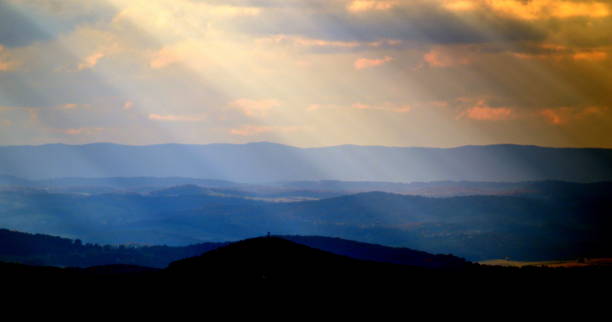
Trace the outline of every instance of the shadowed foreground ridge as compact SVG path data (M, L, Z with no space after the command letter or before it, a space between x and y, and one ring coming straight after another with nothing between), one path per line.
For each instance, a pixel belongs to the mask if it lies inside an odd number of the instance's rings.
M381 262L429 268L462 268L467 266L471 263L462 258L453 255L437 254L436 255L422 251L401 247L392 247L360 242L356 241L339 238L318 236L282 236L282 238L317 249L340 255L347 256L356 259L367 261Z
M412 267L364 261L330 253L303 245L278 237L260 237L241 241L207 252L200 256L177 261L170 264L166 272L171 275L188 275L202 277L222 277L232 281L241 280L309 280L314 279L321 280L334 279L347 280L351 278L362 278L383 269L395 272L399 270L418 269Z
M412 299L427 296L444 297L457 300L468 290L477 292L482 296L493 294L501 295L519 292L527 296L540 297L543 292L549 294L564 294L570 289L580 290L591 287L609 287L610 266L576 268L514 267L496 267L467 263L463 267L445 268L432 268L359 260L316 249L277 237L259 237L236 242L207 252L199 256L172 262L167 269L159 270L127 265L108 265L103 267L73 268L42 267L0 263L0 274L7 282L3 285L7 292L56 292L92 296L123 296L130 299L143 297L160 297L175 301L174 295L189 296L195 291L210 294L217 292L254 292L264 290L281 290L286 294L298 294L307 289L317 289L338 293L364 294L373 295L372 291L391 288L405 291Z

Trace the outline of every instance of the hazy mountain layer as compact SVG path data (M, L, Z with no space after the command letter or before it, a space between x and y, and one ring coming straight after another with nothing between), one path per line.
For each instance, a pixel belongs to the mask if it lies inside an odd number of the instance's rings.
M137 177L141 176L164 177L187 177L244 182L266 182L312 180L375 181L407 182L418 181L508 181L561 180L585 182L612 180L612 149L560 148L550 148L512 145L468 146L447 149L368 146L340 146L320 148L299 148L270 143L190 145L173 144L145 146L130 146L101 143L76 146L57 144L37 146L10 146L0 147L0 173L32 179L67 177Z
M185 194L208 194L220 196L247 198L272 201L290 201L327 198L356 193L376 191L410 195L433 196L508 195L548 195L565 190L575 193L588 186L588 194L596 191L593 187L600 185L605 189L606 183L593 183L589 186L569 182L547 181L517 182L492 182L446 181L400 183L376 181L344 181L330 180L308 181L290 181L254 184L217 180L177 177L120 177L98 178L64 178L29 180L12 176L0 175L0 190L8 191L12 190L35 189L59 193L97 194L110 193L136 193L162 195Z
M316 200L285 203L267 202L244 197L219 195L197 186L183 186L145 193L106 193L96 194L60 193L34 189L14 189L0 192L0 226L16 230L65 236L103 244L131 243L183 245L214 241L230 241L263 235L269 232L279 235L313 235L339 237L365 242L418 249L432 253L452 254L474 260L508 257L519 260L572 259L579 257L606 257L612 255L612 187L611 183L578 184L572 183L544 182L531 184L534 188L531 193L508 196L470 196L434 198L373 192Z

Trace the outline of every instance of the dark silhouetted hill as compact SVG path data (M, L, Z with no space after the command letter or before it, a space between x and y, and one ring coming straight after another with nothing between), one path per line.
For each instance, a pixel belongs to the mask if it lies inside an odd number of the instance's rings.
M280 236L278 237L317 249L340 255L362 260L414 266L433 268L460 268L470 264L464 259L451 255L434 255L429 253L406 248L384 246L359 242L338 238L314 236Z
M609 286L610 267L555 268L531 267L515 268L486 266L475 264L465 265L459 268L427 268L359 260L319 250L281 238L271 237L261 237L239 241L216 249L199 256L173 262L165 271L133 266L115 265L83 269L73 268L39 267L20 264L0 263L0 274L3 278L3 292L14 296L20 292L30 296L44 294L53 298L66 295L82 297L121 299L130 303L143 299L161 299L180 302L184 305L186 298L201 303L204 296L220 297L235 304L234 297L247 293L250 301L261 301L268 305L274 305L270 291L289 301L301 300L294 295L309 296L311 300L314 290L318 300L325 296L326 301L340 301L346 298L328 298L334 294L347 294L376 298L386 294L401 300L425 298L438 304L441 299L459 301L475 294L481 298L488 298L494 301L504 300L520 292L523 299L536 300L545 294L562 294L567 297L567 292L587 292L592 289Z
M236 242L205 253L200 256L177 261L170 264L166 273L178 276L189 276L202 279L214 279L219 278L231 281L248 280L278 280L282 281L339 280L382 278L381 271L386 270L390 273L396 274L400 271L416 270L421 268L364 261L312 248L283 238L273 237L260 237Z

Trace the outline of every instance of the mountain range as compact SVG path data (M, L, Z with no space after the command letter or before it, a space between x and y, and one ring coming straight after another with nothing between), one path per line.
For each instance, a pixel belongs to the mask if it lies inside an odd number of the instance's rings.
M0 146L0 160L2 174L30 179L47 179L63 177L184 177L254 183L313 180L412 182L417 181L523 181L558 180L584 182L612 180L612 150L599 148L554 148L513 145L467 146L452 148L391 147L377 146L359 146L349 145L313 148L301 148L271 143L193 145L171 144L140 146L132 146L104 143L80 145L51 144L36 146Z

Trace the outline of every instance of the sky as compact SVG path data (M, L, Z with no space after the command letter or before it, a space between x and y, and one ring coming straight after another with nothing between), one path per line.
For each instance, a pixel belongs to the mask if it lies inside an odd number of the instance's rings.
M534 0L91 0L0 0L0 145L109 142L134 145L169 143L205 144L268 141L304 147L350 144L365 145L445 147L504 143L567 147L612 147L612 1Z

